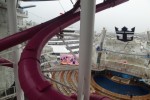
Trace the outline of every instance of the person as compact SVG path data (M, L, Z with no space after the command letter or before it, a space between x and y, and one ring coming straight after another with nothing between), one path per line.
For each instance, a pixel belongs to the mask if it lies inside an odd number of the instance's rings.
M133 95L131 93L130 97L132 100Z

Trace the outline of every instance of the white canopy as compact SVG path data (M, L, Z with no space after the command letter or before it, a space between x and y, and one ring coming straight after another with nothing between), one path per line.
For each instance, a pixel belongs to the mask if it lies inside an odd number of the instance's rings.
M62 45L63 46L57 45L53 46L55 45L51 45L52 49L53 47L53 52L56 53L69 53L69 50L66 49L66 46Z

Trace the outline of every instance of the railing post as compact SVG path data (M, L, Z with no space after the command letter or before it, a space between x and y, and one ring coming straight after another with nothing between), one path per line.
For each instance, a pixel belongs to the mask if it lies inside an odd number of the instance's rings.
M5 96L7 96L7 90L4 90Z
M16 93L16 89L14 85L13 88L14 93Z

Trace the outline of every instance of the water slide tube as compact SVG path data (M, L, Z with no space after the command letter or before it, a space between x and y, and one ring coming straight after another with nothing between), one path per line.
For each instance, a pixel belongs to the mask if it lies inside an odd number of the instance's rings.
M42 24L22 32L19 32L19 34L15 34L9 37L3 38L5 39L0 40L0 51L4 50L12 46L16 45L29 39L31 39L30 40L25 48L22 53L19 64L19 78L21 86L24 91L25 95L27 96L29 100L74 100L73 97L69 97L65 96L54 89L49 82L45 79L40 70L40 64L39 60L42 48L48 40L58 33L63 29L68 26L74 23L80 19L80 12L73 8L73 9L63 15L60 16L54 19ZM96 8L96 12L98 12L108 8L111 7L118 5L129 0L108 0L108 2L105 2L97 5ZM108 100L108 98L100 97L102 96L91 95L90 98L92 100ZM7 43L7 47L2 45L6 45ZM17 40L18 38L19 40L19 41Z

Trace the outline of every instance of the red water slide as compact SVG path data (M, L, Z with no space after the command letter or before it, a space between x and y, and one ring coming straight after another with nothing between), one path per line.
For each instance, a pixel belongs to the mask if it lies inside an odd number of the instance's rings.
M40 64L39 60L40 58L41 52L44 46L50 38L51 38L58 33L63 29L79 20L80 18L80 12L76 10L79 8L79 0L78 1L73 9L62 15L54 19L37 26L34 27L22 32L20 32L4 39L0 40L0 51L1 51L10 47L16 45L29 39L31 39L30 40L23 51L21 55L20 61L19 64L19 78L21 86L25 94L28 98L30 100L73 100L77 98L75 97L68 97L61 94L53 88L49 82L45 79L40 70ZM106 2L98 4L96 7L96 12L98 12L106 9L120 4L129 0L107 0ZM91 95L90 98L92 100L107 100L109 99L101 96L94 95Z

